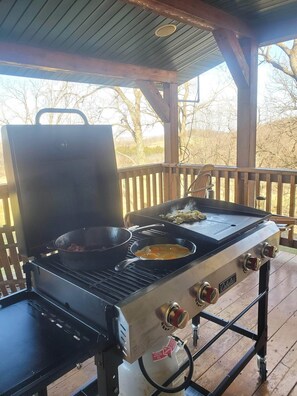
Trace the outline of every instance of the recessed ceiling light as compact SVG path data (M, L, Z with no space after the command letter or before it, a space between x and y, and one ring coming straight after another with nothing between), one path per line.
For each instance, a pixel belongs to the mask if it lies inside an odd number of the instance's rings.
M177 27L173 24L167 24L162 26L161 26L156 29L155 31L155 35L158 37L165 37L169 36L175 32Z

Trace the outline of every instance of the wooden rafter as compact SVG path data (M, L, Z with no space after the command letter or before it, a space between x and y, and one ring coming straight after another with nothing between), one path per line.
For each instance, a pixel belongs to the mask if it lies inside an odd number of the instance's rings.
M141 90L144 95L154 110L158 115L162 121L167 123L170 122L170 111L168 103L167 103L161 95L158 89L154 83L149 81L137 81L136 83Z
M249 66L246 60L245 56L238 39L235 34L231 31L222 29L219 29L213 32L215 38L218 46L227 64L231 74L235 82L238 87L245 87L249 86Z
M196 27L205 30L212 31L220 28L230 30L242 37L254 37L254 33L250 27L242 20L215 7L207 4L200 0L123 0L127 3L142 7L158 14Z
M136 80L147 80L165 83L175 83L177 80L177 72L128 64L120 63L83 56L44 49L3 42L0 42L0 65L5 65L16 66L24 68L33 68L39 70L47 70L59 72L64 71L75 74L81 73L86 75L101 76L113 78Z

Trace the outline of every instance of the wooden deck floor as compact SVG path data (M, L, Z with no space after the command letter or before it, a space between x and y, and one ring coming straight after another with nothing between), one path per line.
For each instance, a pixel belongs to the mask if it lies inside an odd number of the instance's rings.
M259 383L256 358L249 363L224 394L230 396L265 396L269 395L278 396L297 396L297 256L289 251L281 251L277 257L272 261L270 281L269 304L269 335L267 360L268 378L264 384ZM225 335L202 355L195 363L194 379L211 392L226 375L230 369L248 349L252 345L251 341L235 333L228 331ZM254 273L224 295L219 300L209 311L225 319L232 319L257 295L258 287L258 274ZM68 396L76 389L89 380L97 372L92 359L85 361L80 370L74 369L49 387L49 396ZM200 347L216 333L220 327L214 324L202 319L198 348ZM255 328L257 317L256 306L237 323L251 329ZM179 336L189 338L189 345L191 345L191 325L189 324L184 330L179 332Z

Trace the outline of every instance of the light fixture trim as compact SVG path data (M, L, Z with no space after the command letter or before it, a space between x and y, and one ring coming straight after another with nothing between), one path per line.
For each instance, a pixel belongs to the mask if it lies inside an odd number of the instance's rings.
M176 25L172 24L167 24L165 25L159 26L155 31L155 35L158 37L167 37L171 35L175 32L177 28Z

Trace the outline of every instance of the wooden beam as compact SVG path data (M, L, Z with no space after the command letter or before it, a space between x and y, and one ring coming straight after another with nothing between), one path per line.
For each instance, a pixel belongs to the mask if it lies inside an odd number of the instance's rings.
M226 62L234 80L237 86L245 88L249 85L249 67L245 58L243 51L239 42L235 34L231 31L222 29L218 29L213 32L215 38L218 46Z
M238 35L242 37L254 37L254 33L246 23L240 19L200 0L123 0L127 3L147 9L155 13L186 24L194 26L200 29L212 31L221 28L234 31Z
M65 53L27 46L3 42L0 42L0 65L24 67L61 73L62 72L77 74L81 74L104 77L135 80L148 80L165 83L175 83L177 80L177 72L128 64L119 63L75 54Z
M153 82L145 81L137 81L136 83L156 113L160 118L163 122L168 123L170 122L169 114L170 114L169 106L168 104L161 95L155 84Z

